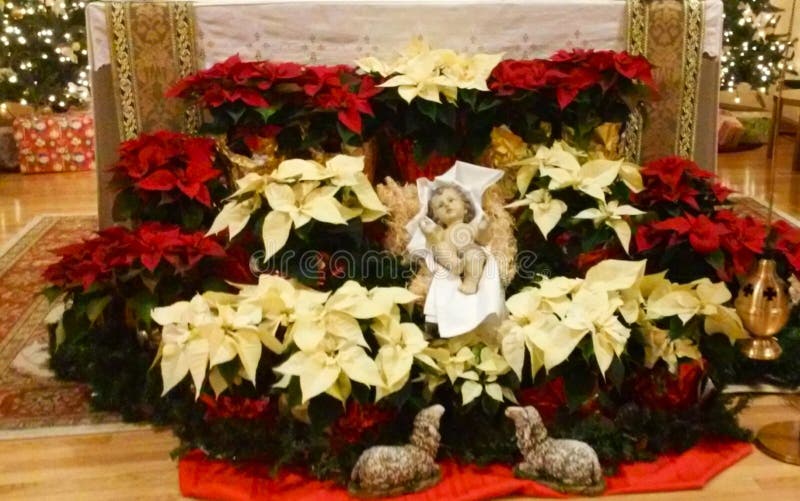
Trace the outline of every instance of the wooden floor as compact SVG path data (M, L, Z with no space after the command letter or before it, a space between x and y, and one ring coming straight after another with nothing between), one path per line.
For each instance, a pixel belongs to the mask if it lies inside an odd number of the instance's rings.
M63 500L182 499L179 493L176 466L168 454L177 443L169 432L147 430L0 441L0 500ZM94 172L27 176L0 174L0 247L37 214L89 212L96 210L96 191ZM651 500L718 499L727 501L800 500L800 468L775 461L757 451L721 474L702 491L621 496L625 500ZM721 155L719 173L721 179L744 194L758 198L767 198L765 153L762 148L751 152ZM741 418L744 425L756 429L766 423L781 420L800 420L800 409L796 401L777 396L757 398ZM779 147L776 204L781 209L800 217L800 175L790 172L788 161L792 146L791 141L782 137Z

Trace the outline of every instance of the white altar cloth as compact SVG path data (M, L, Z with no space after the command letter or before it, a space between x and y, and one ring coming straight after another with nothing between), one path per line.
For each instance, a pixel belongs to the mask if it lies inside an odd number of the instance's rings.
M422 35L432 46L468 52L503 52L506 58L544 58L561 49L574 47L617 50L625 50L625 0L299 0L292 1L257 0L195 0L197 45L202 67L208 67L238 52L243 59L267 59L322 64L348 64L358 58L369 55L387 58L407 45L413 36ZM109 63L110 59L105 4L97 2L86 7L90 42L90 63L93 71ZM720 55L723 12L722 0L705 0L705 17L704 52L713 59Z

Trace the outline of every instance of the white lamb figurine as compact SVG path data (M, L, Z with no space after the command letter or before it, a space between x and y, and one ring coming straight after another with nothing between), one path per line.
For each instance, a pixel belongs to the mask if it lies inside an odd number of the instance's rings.
M560 491L588 495L601 494L605 488L605 482L597 455L588 444L576 440L548 438L548 433L537 410L532 406L524 407L508 407L504 413L515 423L517 444L523 456L523 461L516 466L515 471L516 476L537 481Z
M373 446L362 453L351 472L350 493L360 497L384 497L419 491L435 485L441 478L440 467L435 461L440 443L439 424L445 408L437 404L424 409L416 415L410 439L410 444L399 446Z

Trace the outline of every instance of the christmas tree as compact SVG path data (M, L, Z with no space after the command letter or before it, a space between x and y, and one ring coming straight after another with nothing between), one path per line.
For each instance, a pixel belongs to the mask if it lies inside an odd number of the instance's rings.
M49 107L57 111L66 110L69 106L82 104L89 99L86 37L84 8L87 4L83 1L61 0L14 0L6 2L0 0L3 28L0 34L0 103L12 101L39 107Z
M788 73L795 73L790 61L794 58L794 40L790 40L790 34L776 32L782 10L773 5L769 0L724 0L724 11L723 51L721 59L721 88L734 93L739 83L747 83L753 89L763 93L778 79L785 64Z

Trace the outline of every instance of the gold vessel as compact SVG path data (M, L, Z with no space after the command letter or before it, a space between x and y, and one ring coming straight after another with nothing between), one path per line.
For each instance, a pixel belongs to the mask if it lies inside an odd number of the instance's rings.
M780 346L774 337L784 326L788 320L790 312L789 298L786 283L776 274L776 262L771 259L760 259L757 264L741 285L735 303L736 310L751 337L741 342L740 346L744 354L749 358L759 360L773 360L778 358L782 352Z

